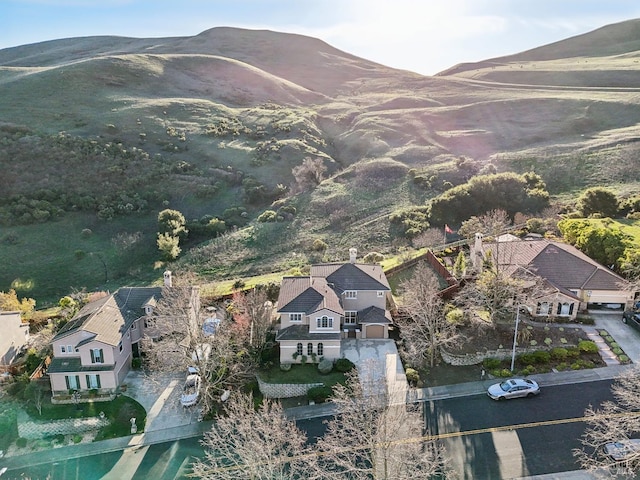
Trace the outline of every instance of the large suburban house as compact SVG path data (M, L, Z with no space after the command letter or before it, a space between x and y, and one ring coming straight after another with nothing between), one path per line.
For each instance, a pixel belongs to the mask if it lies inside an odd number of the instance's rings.
M21 313L16 311L0 311L0 328L2 332L0 336L0 373L6 372L26 346L29 339L29 323L22 323Z
M96 390L101 393L113 393L122 383L132 364L132 359L139 356L141 352L140 342L148 329L153 329L153 312L163 293L163 287L126 287L85 305L74 318L69 321L52 340L53 358L48 370L53 396L67 394L74 391ZM171 285L171 272L165 272L165 288L178 288ZM193 295L197 295L199 290L192 288Z
M309 276L283 277L278 300L277 309L280 316L280 329L275 337L280 346L280 363L298 363L304 360L319 362L321 358L336 359L341 357L341 338L378 339L388 338L388 327L391 322L391 316L386 304L391 290L381 265L356 263L356 249L351 248L349 263L333 263L312 265Z
M542 238L520 239L512 235L499 236L496 242L483 243L482 234L476 234L475 242L471 249L471 259L476 271L481 271L484 263L488 260L500 271L510 275L521 273L535 275L545 282L545 294L536 298L531 298L528 306L532 315L542 317L562 317L575 318L579 311L594 308L602 308L622 310L633 305L635 292L630 284L614 272L595 261L571 245Z

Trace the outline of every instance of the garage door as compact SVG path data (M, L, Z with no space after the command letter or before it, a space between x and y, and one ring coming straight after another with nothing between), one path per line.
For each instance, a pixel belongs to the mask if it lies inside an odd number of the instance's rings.
M366 338L384 338L384 329L385 327L381 325L371 325L367 327L366 334Z

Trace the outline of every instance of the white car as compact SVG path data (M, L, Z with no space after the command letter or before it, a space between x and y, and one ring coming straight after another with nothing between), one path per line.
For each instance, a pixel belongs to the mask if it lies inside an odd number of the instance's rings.
M538 384L534 380L517 378L513 379L509 379L502 382L490 386L487 391L488 396L495 400L502 400L521 397L531 397L540 393L540 389Z
M615 442L607 443L604 447L605 453L612 459L616 461L625 461L629 460L633 457L640 458L640 439L625 439Z
M196 373L190 373L187 377L183 388L183 392L181 396L181 403L183 407L187 407L195 405L198 401L201 381L200 375Z

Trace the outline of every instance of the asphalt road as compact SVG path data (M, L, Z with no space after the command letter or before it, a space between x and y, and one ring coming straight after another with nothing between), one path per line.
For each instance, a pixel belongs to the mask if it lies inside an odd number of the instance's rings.
M438 435L452 460L453 466L462 479L507 479L574 470L578 469L571 451L580 447L580 439L586 424L580 420L589 404L597 406L603 401L612 399L610 388L611 381L596 382L566 385L543 388L539 396L498 402L483 395L446 399L426 403L424 412L426 429L430 435Z

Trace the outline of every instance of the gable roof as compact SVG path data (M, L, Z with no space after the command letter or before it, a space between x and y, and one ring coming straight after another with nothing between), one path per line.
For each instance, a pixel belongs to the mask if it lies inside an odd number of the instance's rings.
M390 287L387 279L381 266L376 264L368 264L346 263L344 264L320 264L311 266L311 276L326 278L326 282L333 286L337 290L339 294L348 290L384 290L389 291Z
M491 251L494 258L498 258L498 265L504 272L511 275L520 267L525 267L533 273L546 280L552 285L561 290L624 290L626 283L624 279L592 259L576 248L570 245L545 239L534 239L493 243L484 246L484 251Z
M282 312L301 313L310 314L319 309L326 308L340 314L344 313L340 304L340 300L335 291L331 289L324 278L306 277L284 277L282 281L278 301L278 311Z
M85 305L72 320L68 322L54 338L53 342L78 331L83 331L92 334L82 344L95 340L113 346L117 346L123 335L134 321L144 315L143 306L149 303L150 299L158 300L162 294L162 287L125 287L110 295Z

